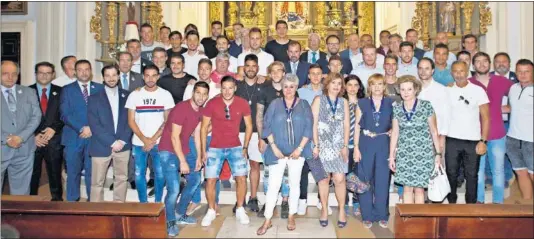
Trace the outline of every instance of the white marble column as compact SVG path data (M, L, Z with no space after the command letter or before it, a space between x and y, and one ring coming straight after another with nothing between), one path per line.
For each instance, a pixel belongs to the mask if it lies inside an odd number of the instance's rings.
M90 21L91 17L94 13L95 2L78 2L76 7L77 11L76 19L77 17L76 36L76 55L78 59L85 59L91 62L92 67L93 71L93 80L97 82L102 82L102 79L100 71L103 66L103 64L99 62L96 62L96 58L100 58L100 44L94 38L93 34L89 31L90 27Z

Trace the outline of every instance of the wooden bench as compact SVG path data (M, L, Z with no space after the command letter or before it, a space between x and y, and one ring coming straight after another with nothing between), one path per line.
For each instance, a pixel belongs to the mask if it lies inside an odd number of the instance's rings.
M30 200L20 201L1 200L2 224L8 224L16 228L19 232L21 237L40 238L162 238L167 237L164 205L160 203L121 203L105 202L101 203L32 201Z
M532 205L480 205L472 204L468 205L450 204L429 204L419 205L397 204L395 211L395 220L394 225L395 238L533 238L534 234L534 217Z

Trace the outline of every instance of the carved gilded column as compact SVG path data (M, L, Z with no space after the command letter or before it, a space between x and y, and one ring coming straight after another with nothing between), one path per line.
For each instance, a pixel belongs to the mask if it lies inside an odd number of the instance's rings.
M358 24L359 34L360 36L364 34L369 34L374 37L375 29L375 3L373 2L359 2L357 3L358 11L358 15L362 17L360 18L359 19Z
M222 10L221 2L209 2L208 9L209 7L209 22L211 25L211 22L219 20L219 21L221 20Z
M455 30L456 28L455 34L458 36L462 36L463 34L462 35L461 17L461 7L459 2L455 2L454 4L456 11Z
M463 2L461 6L463 10L464 15L465 29L464 33L471 33L472 15L473 15L474 7L474 3L472 2Z
M116 2L107 2L107 8L106 17L108 28L108 43L116 43L116 35L115 31L116 25L117 13Z
M487 26L492 24L492 14L487 2L479 2L480 23L480 33L482 34L486 34L488 30L487 27Z
M437 14L438 16L437 9L437 4L436 2L432 2L431 4L431 8L430 12L426 12L426 13L428 16L432 16L430 23L430 24L428 27L429 31L431 28L432 32L429 32L429 35L436 35L439 30L438 28L437 19Z
M325 24L326 7L326 3L324 2L314 2L315 12L315 23L314 25L313 32L317 33L321 38L320 50L325 51L326 47L325 41L327 32Z
M120 2L119 5L119 25L118 29L119 33L119 42L124 42L124 24L125 26L124 14L126 14L122 11L127 9L127 7L126 2Z
M227 35L231 40L235 39L235 34L233 31L233 24L237 23L238 21L238 14L239 8L236 2L228 2L228 7L226 16L228 20L228 26L226 27ZM211 4L214 2L210 2L210 17L211 15Z
M94 34L94 39L98 41L102 40L101 39L101 26L102 6L102 2L95 2L95 7L94 12L95 14L91 17L90 24L90 32Z

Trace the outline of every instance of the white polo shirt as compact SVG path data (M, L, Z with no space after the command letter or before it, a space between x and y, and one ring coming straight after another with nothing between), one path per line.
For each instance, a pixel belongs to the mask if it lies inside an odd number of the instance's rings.
M370 76L376 73L380 73L380 74L384 75L384 69L377 63L376 67L372 69L367 67L368 66L363 65L353 69L351 73L353 75L355 75L359 77L362 82L362 83L367 90L368 86L368 80Z
M192 56L188 54L188 52L183 53L182 56L184 57L185 63L184 72L185 72L193 76L197 79L199 78L198 75L198 64L200 60L204 58L208 59L206 55L202 54L201 55L198 49Z
M273 62L274 62L274 58L271 54L267 53L260 49L260 51L257 55L259 68L258 75L265 76L267 76L267 69L269 65ZM244 66L245 64L245 59L246 55L252 54L254 53L248 52L242 52L238 57L238 66Z
M238 63L238 61L236 57L230 56L229 58L229 62L228 71L233 73L237 73ZM216 68L216 57L215 57L211 59L212 64L212 68L214 72Z
M357 69L356 68L364 65L363 56L363 55L364 54L360 53L355 56L351 56L350 60L352 64L353 69ZM377 66L383 67L385 59L385 57L384 56L380 54L376 54L376 62Z
M479 106L485 104L489 104L489 100L485 91L479 86L473 84L468 81L468 83L465 87L461 88L455 84L451 87L445 87L448 91L449 104L451 108L450 112L448 133L447 136L452 138L464 140L479 141L481 138L481 126L480 119L481 121ZM460 100L462 96L464 100ZM464 101L467 100L468 104Z
M450 121L449 119L450 115L449 96L448 97L447 87L444 86L436 82L432 79L430 83L427 87L422 89L418 96L419 99L425 100L430 102L433 108L436 115L438 133L441 135L447 135Z
M216 83L212 81L210 81L209 86L209 93L208 100L210 100L221 93L220 85L218 88ZM185 90L184 89L183 101L185 101L192 98L193 92L194 84L188 84ZM208 102L207 100L206 103Z
M511 111L510 126L507 135L513 138L529 142L534 142L533 130L534 114L534 86L532 85L525 87L521 87L520 83L516 83L510 88L509 95L509 100Z

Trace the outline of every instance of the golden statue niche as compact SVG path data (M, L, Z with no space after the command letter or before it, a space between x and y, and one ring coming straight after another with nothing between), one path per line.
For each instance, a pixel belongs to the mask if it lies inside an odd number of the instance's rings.
M305 47L307 47L308 35L314 32L319 34L323 39L321 48L324 50L325 46L324 41L327 35L336 34L344 41L347 35L351 33L366 34L374 35L374 2L295 2L259 2L245 1L241 2L209 2L209 18L210 22L218 20L224 23L226 35L231 39L235 38L232 29L232 25L239 22L248 28L253 27L257 27L262 30L265 44L268 40L276 38L276 34L275 25L277 20L285 20L288 24L289 29L288 34L290 39L298 41Z

